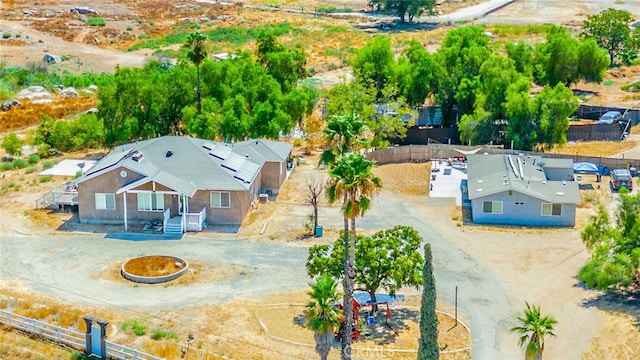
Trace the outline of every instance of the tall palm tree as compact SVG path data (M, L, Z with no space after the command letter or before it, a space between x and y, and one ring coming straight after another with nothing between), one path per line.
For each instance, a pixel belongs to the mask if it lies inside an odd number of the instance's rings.
M344 224L344 244L345 248L344 279L344 317L342 339L342 360L351 359L351 337L353 326L353 299L355 255L354 251L355 247L356 225L355 218L363 215L369 209L371 200L377 189L382 186L381 180L372 173L375 162L366 159L362 154L350 153L339 158L329 171L330 178L327 193L329 201L332 204L342 199L342 209ZM351 229L349 229L349 219L351 223Z
M553 332L554 327L557 323L556 319L549 315L542 316L540 308L525 302L526 308L524 312L524 316L517 317L521 324L520 326L514 327L510 330L521 334L518 343L519 346L525 346L525 360L541 360L544 349L545 342L545 338L549 336L556 336Z
M358 116L352 115L344 116L333 116L327 123L324 131L326 140L331 146L321 154L320 160L320 164L332 166L339 157L360 148L360 144L358 142L358 138L364 130L364 124Z
M185 47L189 49L187 56L190 61L193 62L196 67L197 73L197 112L200 113L202 108L201 95L201 88L200 73L199 69L200 65L204 59L206 59L207 55L206 46L205 48L207 38L199 32L194 32L188 35Z
M329 275L323 275L317 279L315 284L310 284L311 289L308 293L312 300L306 305L307 312L306 315L306 326L314 332L314 338L316 343L315 350L320 356L320 360L326 360L334 342L334 332L339 326L339 320L342 313L337 307L333 306L339 299L340 295L336 290L337 284Z

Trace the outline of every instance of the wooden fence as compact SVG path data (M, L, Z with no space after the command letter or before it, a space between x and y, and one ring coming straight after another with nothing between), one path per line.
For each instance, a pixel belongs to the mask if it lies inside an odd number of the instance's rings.
M481 154L485 153L490 154L520 154L541 156L547 158L566 158L571 159L575 162L590 162L608 169L636 167L635 168L640 170L640 159L611 158L598 156L571 155L550 153L540 153L505 149L493 146L472 146L440 144L430 144L428 145L416 145L398 146L374 151L367 154L368 159L376 161L379 165L394 163L421 162L431 161L433 159L446 159L460 157L464 156L464 152L474 151L480 148L476 153Z
M34 319L15 314L10 311L0 309L0 323L18 330L32 334L84 352L91 348L91 344L87 344L87 335L76 331L53 325ZM162 358L156 357L134 349L121 345L106 340L106 353L100 358L105 359L130 360L163 360Z

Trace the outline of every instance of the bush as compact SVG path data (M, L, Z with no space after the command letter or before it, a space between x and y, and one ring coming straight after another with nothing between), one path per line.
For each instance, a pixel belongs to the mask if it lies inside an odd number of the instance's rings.
M2 171L6 171L11 170L14 168L13 162L4 162L6 163L2 163L1 167Z
M56 161L52 160L47 160L49 161L45 161L42 165L43 170L51 169L52 168L56 165Z
M86 18L88 19L86 21L88 25L93 26L105 26L106 24L104 18L98 17L94 17L90 18Z
M11 37L11 33L7 32L4 32L3 34L3 38L6 39Z
M37 164L40 160L40 156L36 155L38 154L34 154L30 156L29 156L28 160L29 164L33 165Z
M13 167L17 169L22 169L26 168L29 164L27 160L21 159L15 159L13 162Z
M126 27L127 31L132 31L133 29L134 28L130 25Z
M25 170L25 174L29 174L33 173L37 170L35 166L30 166Z
M41 183L50 182L53 180L53 176L49 175L44 175L46 176L41 176L39 180Z
M138 320L132 320L130 321L124 322L120 327L124 330L131 330L135 333L134 334L138 336L142 336L146 334L147 330L145 326L137 321Z
M161 329L154 329L151 336L151 339L155 340L168 339L176 339L178 338L176 333L175 332Z
M71 353L71 360L90 360L91 358L79 351L75 350Z

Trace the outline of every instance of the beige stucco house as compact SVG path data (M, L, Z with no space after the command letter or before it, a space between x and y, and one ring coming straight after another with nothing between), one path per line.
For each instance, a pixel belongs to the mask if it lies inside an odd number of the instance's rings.
M288 161L292 148L291 144L259 139L233 143L223 143L187 137L165 136L117 147L77 179L79 221L84 223L123 224L126 231L129 224L140 224L162 219L164 232L200 231L204 225L239 225L260 194L277 194L287 177Z

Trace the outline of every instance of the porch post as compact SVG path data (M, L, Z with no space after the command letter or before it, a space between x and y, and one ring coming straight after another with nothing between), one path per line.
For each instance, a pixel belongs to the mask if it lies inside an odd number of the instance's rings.
M127 193L126 190L123 194L124 220L124 231L126 232L128 231L127 212L127 196L126 198Z
M182 216L181 220L182 224L182 232L185 233L186 231L186 223L187 207L186 202L187 204L188 198L185 194L184 199L184 200L182 203Z

